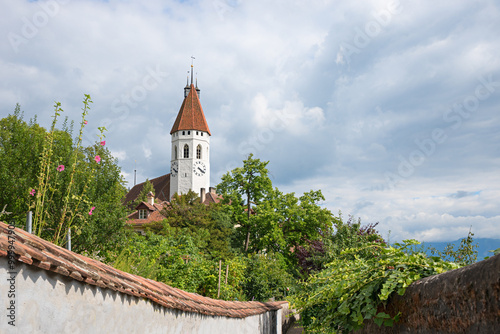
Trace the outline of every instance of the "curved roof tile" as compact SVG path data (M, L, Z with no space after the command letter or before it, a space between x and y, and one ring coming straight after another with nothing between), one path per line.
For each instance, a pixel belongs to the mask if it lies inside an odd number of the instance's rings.
M157 304L168 308L214 316L221 316L239 318L260 314L273 310L278 310L284 302L269 302L265 303L253 301L249 302L226 301L213 299L171 287L165 284L118 270L108 265L60 247L16 227L15 231L16 239L16 246L14 250L16 260L43 270L52 271L87 284L98 286L134 296L146 298ZM8 257L8 225L0 221L0 257Z

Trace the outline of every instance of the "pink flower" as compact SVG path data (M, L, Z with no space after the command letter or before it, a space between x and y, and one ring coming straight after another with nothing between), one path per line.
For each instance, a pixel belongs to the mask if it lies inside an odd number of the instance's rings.
M105 141L101 141L100 144L101 146L105 146L106 142Z
M92 215L93 211L95 208L96 207L92 207L89 212L89 215Z
M99 155L96 155L94 160L98 163L102 160L101 159Z
M63 170L65 169L64 165L60 165L55 169L59 172L65 171Z
M36 192L35 189L30 189L32 190L28 193L32 196L34 196Z
M84 124L86 125L88 123L85 119Z

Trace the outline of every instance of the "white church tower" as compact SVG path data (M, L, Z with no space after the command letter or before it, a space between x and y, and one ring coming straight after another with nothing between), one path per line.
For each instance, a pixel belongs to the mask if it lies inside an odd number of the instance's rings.
M170 187L170 198L176 193L185 195L190 189L199 195L202 188L208 193L210 185L210 138L211 134L202 109L199 97L199 88L193 84L193 65L191 65L191 84L184 87L184 99L174 124L170 132L171 136L171 164Z

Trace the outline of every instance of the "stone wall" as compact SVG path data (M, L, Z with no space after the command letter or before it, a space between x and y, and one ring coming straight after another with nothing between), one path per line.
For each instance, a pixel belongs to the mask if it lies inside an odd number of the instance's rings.
M427 333L431 334L446 333L487 333L495 334L500 333L500 254L485 260L481 261L472 265L423 279L413 283L402 297L398 295L389 300L385 310L382 308L378 310L394 315L398 312L402 313L401 320L392 327L379 327L371 321L367 321L364 328L356 332L369 334L376 333Z

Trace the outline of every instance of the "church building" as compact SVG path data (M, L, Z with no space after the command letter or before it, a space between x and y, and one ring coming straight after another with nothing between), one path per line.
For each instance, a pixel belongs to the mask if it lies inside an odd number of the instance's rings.
M171 138L171 156L170 173L148 180L154 186L154 196L149 196L147 202L142 202L135 208L137 211L129 215L129 224L141 224L163 219L158 214L175 193L184 194L191 190L199 195L203 203L207 204L219 202L219 196L215 194L215 189L210 187L210 138L211 134L200 101L200 90L193 81L193 65L191 65L191 80L189 84L189 77L184 90L184 99L170 132ZM126 195L124 203L128 205L136 201L143 188L145 182L134 186Z
M191 66L191 84L184 87L184 100L170 132L171 136L171 158L170 181L170 193L171 197L175 193L181 194L186 193L190 190L200 193L201 189L208 190L210 185L210 138L211 134L200 103L199 94L200 90L193 83L193 69Z

